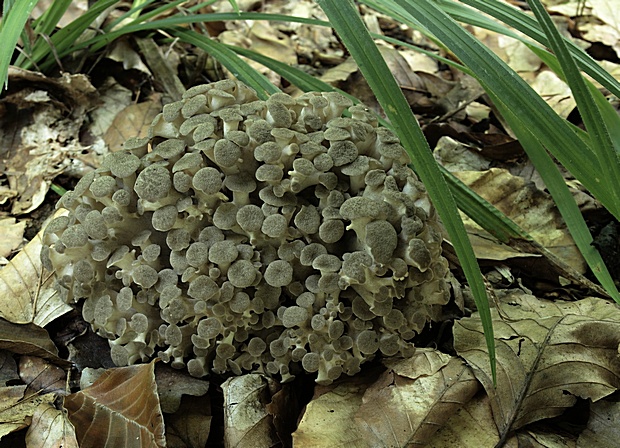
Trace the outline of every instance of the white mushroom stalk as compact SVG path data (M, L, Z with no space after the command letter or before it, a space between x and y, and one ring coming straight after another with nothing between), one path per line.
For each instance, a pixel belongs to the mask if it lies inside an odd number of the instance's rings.
M303 371L317 374L317 383L328 384L344 373L352 376L360 370L360 365L376 356L410 356L414 349L412 339L449 299L447 262L441 255L441 235L436 215L422 184L408 167L408 157L390 130L378 128L374 116L337 93L307 93L296 99L282 93L260 102L252 90L238 82L228 80L188 89L182 101L166 105L150 127L148 139L129 139L124 150L110 155L98 169L84 177L57 205L70 213L51 222L44 235L43 266L56 272L56 289L69 304L84 300L83 315L97 333L110 340L112 359L121 366L157 357L200 378L212 372L262 372L286 381Z

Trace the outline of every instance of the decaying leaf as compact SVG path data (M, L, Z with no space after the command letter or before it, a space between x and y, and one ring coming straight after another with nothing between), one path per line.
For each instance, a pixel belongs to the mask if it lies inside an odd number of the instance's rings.
M27 395L37 393L49 393L66 394L66 372L62 369L39 357L33 356L21 356L19 362L19 369L20 377L24 383L28 385Z
M19 247L23 240L23 236L26 225L25 221L17 222L15 218L9 217L11 218L6 218L0 219L0 234L2 237L0 240L0 257L9 257L13 251Z
M13 215L29 213L42 204L53 178L69 169L78 170L83 167L77 162L81 157L81 153L89 149L81 144L80 131L86 119L86 111L93 108L97 101L97 92L84 74L66 75L56 79L48 78L41 74L12 67L9 71L9 87L0 101L2 105L0 116L0 159L3 163L10 190L16 193L12 201L11 211Z
M17 324L34 323L42 327L55 319L68 312L72 309L55 292L53 288L53 279L49 273L43 270L40 259L41 245L41 233L39 233L12 259L10 263L0 270L0 317Z
M485 341L479 317L465 318L455 323L454 331L455 349L474 369L476 376L485 388L490 398L495 422L502 438L529 423L559 415L576 402L577 397L586 398L596 401L614 392L620 385L620 359L617 354L620 341L620 309L617 305L601 299L589 298L575 302L548 301L520 292L513 292L502 298L500 303L501 317L496 308L491 309L496 341L497 371L497 387L493 387Z
M212 414L209 398L205 396L201 397L183 396L179 409L174 414L165 414L167 448L206 448L211 428Z
M51 361L58 365L65 366L71 365L68 362L58 357L58 353L57 349L46 330L34 324L28 324L18 325L0 318L0 349L7 350L17 354L37 356Z
M120 111L115 117L112 123L104 135L104 139L111 152L121 150L125 141L131 137L142 137L146 136L147 129L155 117L161 110L161 95L155 95L148 101L129 105Z
M569 264L580 273L585 272L585 263L561 217L559 212L550 196L518 176L513 176L508 170L495 168L484 171L470 171L454 173L458 178L501 211L529 234L539 243L555 255ZM471 219L467 225L468 231L481 235L485 233ZM489 255L497 258L497 253ZM476 252L477 256L485 255Z
M25 428L30 424L32 416L39 405L46 403L51 404L56 396L52 394L26 396L27 386L21 385L19 386L12 386L0 388L0 438L12 432Z
M327 446L334 448L368 448L364 435L353 422L356 412L362 404L362 398L365 390L373 383L376 378L370 378L366 375L359 375L352 378L348 378L344 381L327 386L317 386L312 400L308 404L297 429L293 434L293 443L294 447L315 448L323 448Z
M294 445L304 447L353 447L366 448L384 446L398 448L423 446L431 440L435 432L460 408L474 396L479 386L472 372L461 360L431 349L418 349L415 355L409 359L386 362L388 369L375 380L368 384L368 378L355 378L327 388L318 388L314 398L308 405L297 430L293 435Z
M272 420L272 416L268 413L265 407L270 401L271 393L277 389L276 381L258 374L248 374L230 378L221 385L224 395L224 402L225 446L232 448L266 448L280 446Z
M209 388L209 382L202 379L189 376L186 371L180 371L162 363L156 366L156 379L161 408L163 413L175 413L179 408L183 394L198 397L205 395Z
M471 370L460 360L435 350L419 348L412 358L388 363L389 368L364 394L361 405L355 416L355 422L367 441L369 447L385 445L395 447L423 446L451 415L474 396L479 386Z
M29 448L77 448L79 447L73 426L69 421L64 411L56 409L51 403L41 403L34 411L32 418L32 422L26 434L26 443Z
M578 441L578 446L583 447L616 448L620 439L620 402L601 400L599 402L593 403L590 407L590 417L586 429L580 435Z
M64 405L68 412L69 418L74 427L81 448L109 446L127 446L148 448L165 446L163 417L160 408L154 372L154 362L147 364L111 369L105 371L94 384L86 389L66 397Z

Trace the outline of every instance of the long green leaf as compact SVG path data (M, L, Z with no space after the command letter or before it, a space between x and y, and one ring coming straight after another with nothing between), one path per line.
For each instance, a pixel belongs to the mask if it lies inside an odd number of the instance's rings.
M556 55L568 84L573 94L579 111L591 139L591 146L599 162L599 166L603 175L601 181L615 198L615 208L620 211L620 204L616 182L620 177L620 160L612 142L610 134L594 99L573 58L565 41L556 28L547 12L538 0L527 0L530 6L547 37L550 45Z
M429 0L394 0L419 19L430 31L447 45L454 53L475 75L484 87L514 112L542 143L611 213L620 219L620 210L614 208L614 196L601 184L600 174L593 177L591 168L592 160L595 156L592 150L566 122L554 112L548 104L521 78L500 59Z
M410 154L414 165L446 227L470 285L480 313L487 341L492 371L495 378L495 350L493 332L488 301L481 273L449 188L439 170L424 136L399 87L350 0L323 0L320 5L329 18L330 22L341 38L356 61L362 73L380 102L405 147Z
M19 1L15 2L2 19L0 31L0 85L5 89L8 85L8 70L17 42L29 16L39 0L28 0L26 1Z
M594 274L604 288L615 301L620 303L620 295L608 270L598 251L592 244L593 239L582 215L557 166L544 149L536 137L527 129L516 115L497 98L491 95L501 115L505 118L537 170L543 177L546 186L553 198L562 216L575 243Z
M549 46L546 36L534 18L518 9L498 0L459 0L463 3L475 8L475 12L468 11L465 6L451 0L441 0L438 4L456 20L468 23L481 11L503 22L533 39L544 46ZM598 64L592 57L571 41L564 39L572 56L576 59L581 69L620 98L620 82ZM486 27L483 23L478 23L479 26Z

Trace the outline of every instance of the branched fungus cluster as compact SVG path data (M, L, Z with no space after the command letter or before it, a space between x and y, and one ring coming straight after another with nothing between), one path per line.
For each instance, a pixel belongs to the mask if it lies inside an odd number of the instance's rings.
M99 168L85 176L58 204L69 213L52 221L44 232L43 266L56 272L58 293L70 304L83 299L83 316L98 334L109 339L113 362L123 366L157 356L199 378L211 372L263 372L286 381L302 370L318 373L317 382L326 385L344 373L351 375L376 354L409 356L413 351L411 340L448 300L447 262L441 255L441 238L435 214L424 187L407 165L409 159L393 132L378 126L372 114L337 93L308 93L296 98L278 93L261 102L250 88L229 79L188 89L182 101L166 105L151 125L148 138L128 140L123 151L110 154Z

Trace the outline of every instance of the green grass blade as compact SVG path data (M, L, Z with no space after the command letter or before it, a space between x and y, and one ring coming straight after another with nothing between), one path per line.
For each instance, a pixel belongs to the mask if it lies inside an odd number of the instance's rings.
M200 48L215 58L231 72L238 79L254 89L261 99L265 99L269 96L274 93L281 91L275 86L264 76L251 67L231 50L226 46L198 33L191 31L177 28L167 30L173 35L188 43Z
M549 46L546 36L534 18L507 4L496 0L460 0L460 2L470 6L495 18L503 22L519 31L545 46ZM568 40L564 40L570 52L577 61L579 67L615 95L620 98L620 82L604 69L599 64L580 48L576 45ZM454 19L468 23L472 14L465 7L451 0L440 0L441 7L450 4L454 13L456 9L460 8L461 12L459 16L454 15Z
M620 303L620 295L608 270L598 251L592 244L593 240L587 225L573 197L566 184L562 175L554 162L544 149L538 140L527 128L517 116L497 98L491 96L499 111L507 121L532 162L543 179L547 188L551 194L562 216L575 243L594 274L604 288L615 301Z
M99 0L91 8L68 25L54 33L50 39L51 44L60 58L66 55L66 49L70 48L75 42L100 14L101 14L109 7L117 3L117 0ZM48 70L56 64L56 60L55 55L51 52L50 43L42 39L34 46L30 61L24 61L23 68L29 68L34 64L38 64L43 71Z
M402 93L351 1L335 0L323 0L320 5L329 18L331 23L349 50L386 113L400 138L403 145L409 152L416 169L431 196L434 204L446 227L468 280L479 310L488 347L491 366L495 380L495 350L492 324L486 292L479 268L452 195L432 155L423 134Z
M492 93L514 112L552 154L615 216L620 218L620 210L614 210L614 196L601 184L600 179L592 176L591 163L595 156L592 150L566 122L554 112L548 104L520 77L498 57L437 7L435 3L428 0L394 0L418 18L430 31L447 45L450 49L474 74L488 92Z
M548 41L560 64L566 80L573 94L579 111L591 140L591 146L598 160L602 175L601 181L615 198L615 209L620 211L620 203L615 181L620 178L620 160L612 142L608 129L599 109L566 44L564 39L557 30L550 17L538 0L527 0L530 6L547 37Z
M5 12L0 25L0 54L0 86L5 89L8 84L8 69L12 59L14 51L21 33L29 16L36 5L38 0L30 0L26 1L16 1L9 10Z

